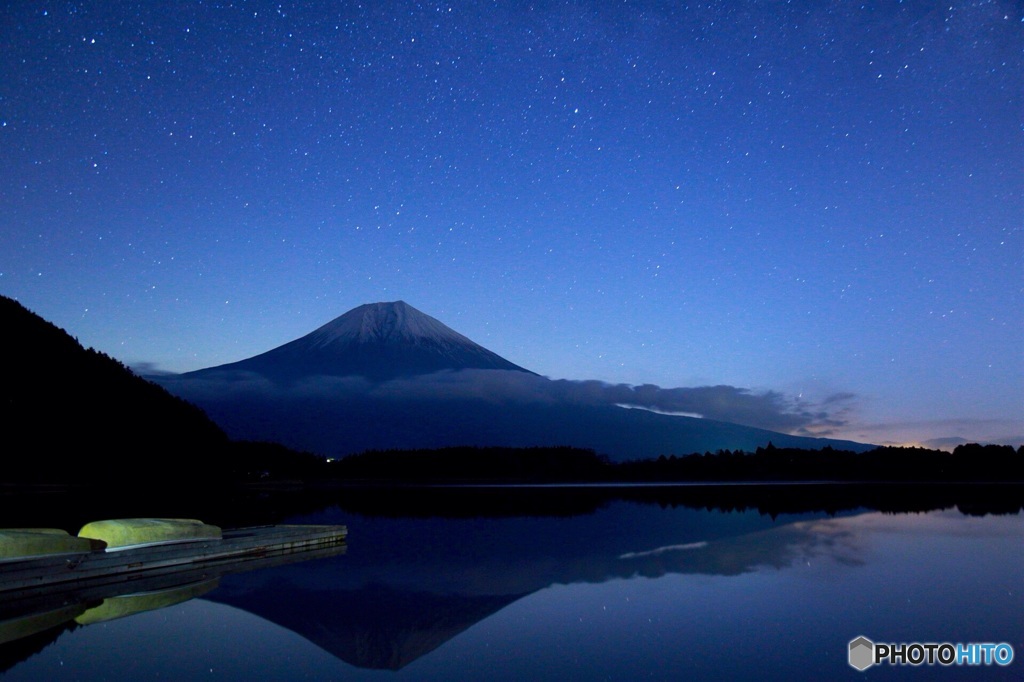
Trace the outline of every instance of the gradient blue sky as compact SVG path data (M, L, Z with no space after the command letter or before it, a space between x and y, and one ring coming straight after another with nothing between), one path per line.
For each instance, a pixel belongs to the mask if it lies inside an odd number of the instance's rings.
M1024 440L1024 7L1018 2L929 2L364 2L12 2L0 9L0 291L124 362L184 371L241 359L289 341L364 302L403 299L512 361L550 377L681 386L720 384L781 392L844 421L833 435L869 441Z

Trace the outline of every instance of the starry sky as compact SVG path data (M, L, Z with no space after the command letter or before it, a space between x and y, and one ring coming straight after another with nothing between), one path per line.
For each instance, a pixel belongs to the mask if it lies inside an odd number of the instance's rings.
M671 387L724 385L777 394L829 417L829 435L873 442L951 444L964 439L1024 442L1024 5L1006 0L974 2L669 2L560 0L549 2L16 2L0 8L0 290L96 348L138 368L186 371L241 359L290 341L361 303L402 299L512 361L546 376Z

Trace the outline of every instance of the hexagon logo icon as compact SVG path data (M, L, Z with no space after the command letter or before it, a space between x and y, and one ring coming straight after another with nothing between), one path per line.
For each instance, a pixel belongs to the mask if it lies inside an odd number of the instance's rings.
M870 640L863 636L860 636L849 642L849 665L861 672L873 665L874 652L873 654L874 643Z

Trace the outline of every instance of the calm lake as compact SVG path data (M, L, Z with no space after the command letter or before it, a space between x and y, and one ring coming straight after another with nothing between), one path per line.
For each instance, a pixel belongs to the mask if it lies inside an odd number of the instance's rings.
M506 500L482 512L457 504L414 512L338 506L286 518L287 523L346 523L350 534L345 554L225 576L216 587L187 602L108 621L59 628L41 637L0 646L2 680L444 680L919 679L1024 679L1024 517L1020 513L968 515L953 507L918 513L885 513L865 508L828 512L766 514L755 508L727 511L611 497L568 504L517 505ZM875 666L861 673L848 666L848 642L862 635L875 642L1006 642L1016 656L1008 666Z

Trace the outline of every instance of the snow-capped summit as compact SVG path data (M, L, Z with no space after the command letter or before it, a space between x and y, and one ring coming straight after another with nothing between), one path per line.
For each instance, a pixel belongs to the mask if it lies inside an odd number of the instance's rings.
M307 335L274 349L245 360L189 373L193 375L227 371L255 372L276 381L293 381L317 375L340 376L357 375L376 380L432 373L444 370L475 369L496 369L528 372L458 333L436 319L401 301L364 304L351 310Z
M323 347L340 343L422 343L428 340L441 344L465 345L474 343L432 317L425 314L402 301L364 304L331 321L304 337L312 345Z

